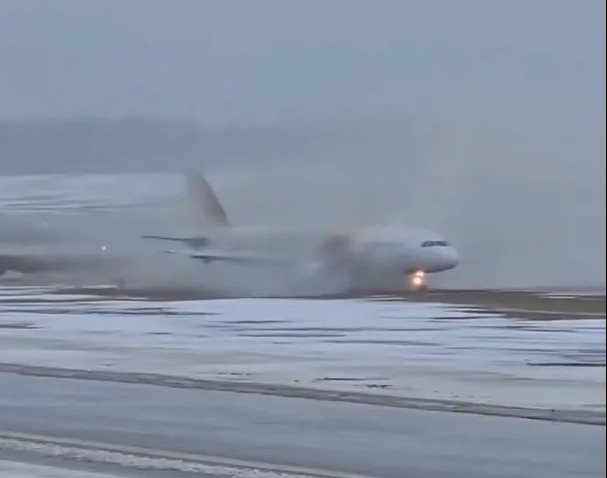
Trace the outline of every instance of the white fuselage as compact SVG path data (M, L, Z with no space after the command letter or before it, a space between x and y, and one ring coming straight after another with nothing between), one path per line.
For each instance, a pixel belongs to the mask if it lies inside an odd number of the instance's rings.
M253 254L258 254L295 257L299 259L301 264L326 263L337 264L348 273L351 282L369 281L379 285L401 279L404 276L418 272L433 273L445 271L455 267L459 260L457 250L437 234L429 231L400 228L367 228L336 233L316 231L251 227L231 227L210 230L205 236L206 243L198 248L203 252L207 248L215 250L246 252Z

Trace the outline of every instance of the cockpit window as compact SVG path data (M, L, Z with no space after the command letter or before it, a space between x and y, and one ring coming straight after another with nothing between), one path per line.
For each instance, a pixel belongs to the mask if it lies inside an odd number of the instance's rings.
M424 241L421 245L421 247L447 247L449 246L448 242L441 240L431 240L427 241Z

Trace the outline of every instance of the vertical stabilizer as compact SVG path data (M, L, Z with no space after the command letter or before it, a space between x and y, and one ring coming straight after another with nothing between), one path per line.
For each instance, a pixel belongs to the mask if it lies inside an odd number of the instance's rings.
M230 225L225 211L210 185L205 178L199 171L192 169L187 172L186 177L186 185L188 197L193 211L196 217L201 219L203 226L207 228L215 228L226 227Z

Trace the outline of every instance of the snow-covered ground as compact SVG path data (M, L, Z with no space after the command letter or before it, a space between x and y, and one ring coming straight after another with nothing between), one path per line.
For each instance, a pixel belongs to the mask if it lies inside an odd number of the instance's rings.
M101 370L149 372L200 378L282 384L437 399L452 399L500 405L599 410L605 410L605 320L576 320L546 321L516 320L474 309L442 304L404 302L397 300L335 300L247 299L154 302L81 296L53 295L43 289L5 288L0 292L0 362Z

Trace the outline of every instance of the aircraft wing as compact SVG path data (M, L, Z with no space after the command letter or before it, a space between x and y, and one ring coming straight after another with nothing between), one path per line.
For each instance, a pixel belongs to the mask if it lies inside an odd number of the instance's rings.
M296 261L292 258L275 255L269 255L245 252L205 249L204 252L198 252L194 253L181 251L166 250L160 252L168 254L175 254L209 263L212 262L222 262L235 263L249 265L273 265L277 266L294 264Z

